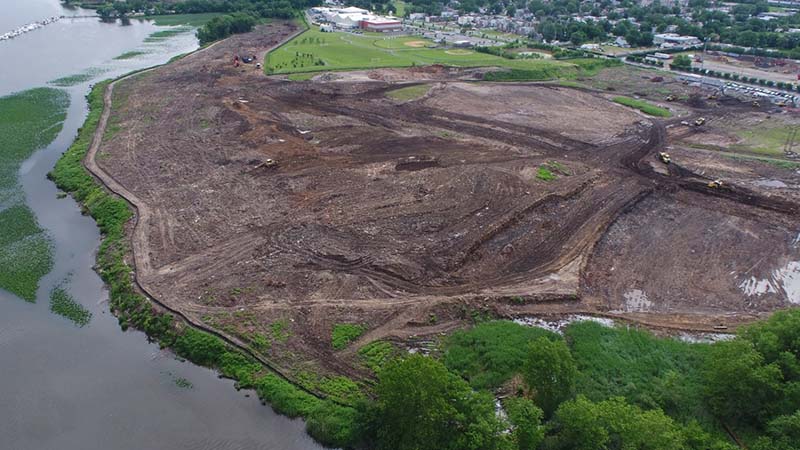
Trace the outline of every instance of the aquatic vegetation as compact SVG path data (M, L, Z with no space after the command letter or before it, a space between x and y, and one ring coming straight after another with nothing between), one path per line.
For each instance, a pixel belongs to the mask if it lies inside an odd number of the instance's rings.
M193 388L193 383L191 383L188 379L181 377L178 377L174 378L175 385L181 388L189 389Z
M56 286L50 293L50 309L52 312L62 316L70 320L80 327L87 326L92 317L92 313L74 299L70 293L65 290L63 286Z
M174 26L178 25L193 26L201 26L210 20L223 14L221 13L213 12L212 13L180 14L148 16L144 18L147 19L152 20L156 26Z
M50 81L49 84L60 87L70 87L89 81L107 71L100 68L91 68L79 73L63 77Z
M40 228L32 211L24 204L17 177L21 163L36 151L52 142L61 130L70 98L66 92L51 88L37 88L0 98L0 268L0 287L9 291L28 301L34 301L39 281L52 267L51 243L46 235Z
M194 30L194 28L189 26L179 26L174 28L166 30L157 31L149 35L144 41L145 43L159 42L175 36L181 34L190 32Z

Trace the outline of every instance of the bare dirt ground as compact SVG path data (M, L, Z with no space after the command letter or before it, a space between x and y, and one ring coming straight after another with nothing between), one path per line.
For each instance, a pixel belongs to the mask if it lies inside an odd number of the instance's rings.
M138 205L139 217L133 236L138 282L165 304L255 350L289 370L369 377L354 351L374 339L405 340L448 332L469 322L476 313L498 315L594 313L664 328L712 330L715 325L735 325L799 301L798 201L793 196L737 183L737 171L730 170L722 189L707 188L712 176L679 163L666 166L656 161L656 152L700 130L673 131L680 118L662 122L606 100L605 93L546 84L472 84L476 71L439 68L363 71L351 77L339 74L298 82L266 76L252 66L232 67L234 53L261 54L296 30L287 24L273 23L161 68L121 82L114 88L109 130L94 161ZM686 102L679 105L686 117L727 118L751 107L722 102L695 107ZM369 330L344 351L331 349L331 329L338 323L360 323ZM386 92L411 83L427 82L432 88L419 100L401 102L388 99ZM795 172L771 167L770 177L797 184ZM275 339L275 324L285 324L286 337ZM555 179L543 181L542 168Z

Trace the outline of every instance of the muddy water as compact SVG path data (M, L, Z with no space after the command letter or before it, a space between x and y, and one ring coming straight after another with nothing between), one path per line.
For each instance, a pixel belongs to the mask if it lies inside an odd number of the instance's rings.
M98 276L91 269L100 238L93 220L81 215L75 202L69 198L58 199L56 187L44 177L72 140L87 113L84 98L91 82L162 62L197 47L191 33L150 45L142 41L157 28L149 23L135 22L129 26L99 23L96 19L66 19L0 44L0 95L44 85L47 81L92 69L98 78L67 89L72 99L64 129L52 145L39 151L22 166L20 177L27 201L54 242L54 269L41 283L36 304L29 304L0 289L0 446L3 450L210 449L319 449L304 432L303 422L279 416L260 404L253 393L235 392L230 381L219 379L214 372L178 360L148 342L142 332L122 332L107 307L107 295ZM54 15L79 15L88 11L64 11L57 0L0 0L0 33ZM83 329L48 311L48 291L67 277L69 292L93 313L93 320ZM113 61L113 57L130 50L147 50L148 55L124 61ZM180 387L176 380L187 379L192 387Z

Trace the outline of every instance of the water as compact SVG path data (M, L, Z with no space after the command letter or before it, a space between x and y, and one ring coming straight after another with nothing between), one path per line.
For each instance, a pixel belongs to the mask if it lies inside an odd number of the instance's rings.
M47 81L89 70L102 76L67 89L72 99L64 129L54 142L24 163L19 176L29 205L54 241L54 269L41 283L36 304L29 304L0 289L0 446L3 450L184 449L238 450L242 449L287 450L320 448L305 434L303 422L279 416L260 404L254 393L236 392L231 381L219 379L215 372L180 361L148 342L140 331L122 332L107 307L107 295L98 276L91 269L100 238L93 220L82 215L72 198L58 199L56 187L44 177L73 139L87 112L84 97L92 82L165 61L175 55L192 50L197 44L190 33L163 42L148 44L143 39L157 28L150 23L134 21L130 26L101 23L95 19L65 19L9 41L0 42L0 95L45 85ZM56 0L0 0L0 33L55 15L83 15L91 12L79 10L65 11ZM48 291L69 276L69 292L94 314L89 326L79 329L69 321L48 311ZM115 56L131 50L144 50L150 53L130 60L112 61ZM179 387L176 379L186 378L194 387Z

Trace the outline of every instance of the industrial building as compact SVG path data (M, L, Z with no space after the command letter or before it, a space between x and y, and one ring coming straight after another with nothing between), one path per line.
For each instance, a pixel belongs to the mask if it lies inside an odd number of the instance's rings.
M662 47L679 46L683 47L702 44L699 38L692 36L684 36L673 33L663 33L661 34L655 34L653 38L653 43Z
M398 18L386 16L375 15L364 9L353 7L337 8L317 7L311 9L312 14L339 29L363 29L368 31L383 32L394 31L402 29L402 22Z

